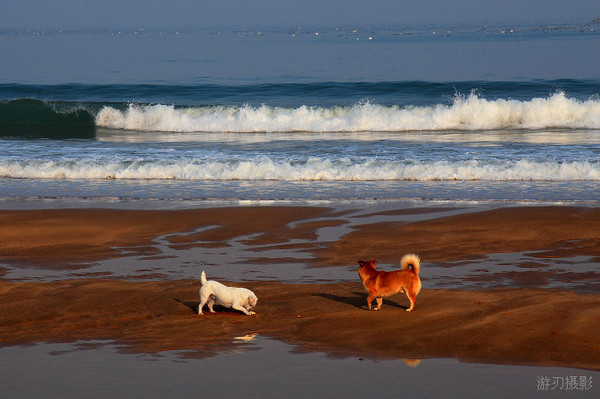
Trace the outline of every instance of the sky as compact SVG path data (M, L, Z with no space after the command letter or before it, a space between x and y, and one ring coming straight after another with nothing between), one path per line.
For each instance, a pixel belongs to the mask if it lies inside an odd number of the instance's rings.
M39 0L27 0L11 1L6 0L0 8L0 29L140 28L269 27L362 25L402 25L447 24L453 25L587 23L600 16L600 1L596 0L362 0Z

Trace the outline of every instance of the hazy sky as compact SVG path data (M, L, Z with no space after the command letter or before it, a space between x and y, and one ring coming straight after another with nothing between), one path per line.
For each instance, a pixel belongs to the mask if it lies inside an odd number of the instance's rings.
M422 24L461 24L578 23L587 23L600 16L600 1L596 0L343 0L27 0L11 1L5 0L0 8L0 29L17 28L157 28L212 27L303 26L356 24L364 25L387 24L417 25Z

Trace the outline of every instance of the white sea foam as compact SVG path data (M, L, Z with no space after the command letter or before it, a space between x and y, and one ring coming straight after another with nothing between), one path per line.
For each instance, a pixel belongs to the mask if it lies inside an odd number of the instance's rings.
M600 181L600 162L578 161L568 162L520 160L516 162L448 161L416 162L402 162L373 160L329 159L312 158L304 161L277 161L264 157L255 159L230 161L211 160L203 161L192 160L126 161L93 162L89 161L0 161L0 177L52 179L165 179L188 180L270 180L293 181L313 180L332 181L406 180L425 181L443 180L498 181L538 180L557 181L582 180Z
M166 105L130 105L125 112L106 105L96 116L96 124L101 127L139 131L188 132L333 132L450 130L532 129L555 128L577 128L600 129L600 99L594 98L584 101L568 98L561 91L546 98L537 98L527 101L504 99L486 100L473 93L468 96L457 96L451 104L417 107L382 106L367 102L345 107L308 107L287 108L268 106L205 106L182 108Z

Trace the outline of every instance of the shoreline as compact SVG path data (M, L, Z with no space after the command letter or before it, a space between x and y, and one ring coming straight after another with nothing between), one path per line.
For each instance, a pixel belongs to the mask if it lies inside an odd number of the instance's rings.
M256 333L292 344L304 351L324 352L333 357L414 358L452 357L465 361L600 369L600 345L595 337L600 323L600 278L596 270L581 271L577 260L584 256L596 264L600 258L600 209L592 207L552 206L482 208L441 206L435 207L341 208L323 207L250 206L176 210L55 209L0 211L0 262L14 269L27 268L65 271L64 277L56 281L20 282L8 278L0 268L0 346L52 341L67 342L89 339L106 339L124 343L133 352L155 352L177 349L190 349L202 356L210 356L231 347L234 337ZM356 282L301 284L262 281L230 282L253 289L259 297L256 317L248 317L229 311L203 316L196 315L198 280L165 278L160 272L146 281L134 281L107 273L103 278L71 278L69 272L81 271L103 259L122 259L133 254L141 269L148 258L160 259L166 246L173 254L193 249L195 255L211 251L230 252L236 263L276 264L290 262L310 266L304 271L355 264L359 258L376 258L385 270L387 263L395 266L401 253L417 251L424 261L423 288L413 313L405 313L406 297L400 294L385 299L382 312L366 311L366 294L356 275ZM426 286L427 263L443 269L494 253L527 253L527 261L518 260L513 272L494 272L495 264L488 260L486 279L511 278L511 286L486 289L433 289ZM587 283L588 293L545 287L548 277ZM293 260L269 256L283 249L293 251ZM559 260L565 271L550 271L549 265ZM244 242L244 252L237 252L232 243ZM205 333L198 337L200 325Z

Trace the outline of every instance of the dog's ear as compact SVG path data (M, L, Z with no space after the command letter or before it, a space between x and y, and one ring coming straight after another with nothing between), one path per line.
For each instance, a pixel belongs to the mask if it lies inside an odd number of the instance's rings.
M374 266L377 262L377 260L373 260L370 262L372 262Z

